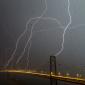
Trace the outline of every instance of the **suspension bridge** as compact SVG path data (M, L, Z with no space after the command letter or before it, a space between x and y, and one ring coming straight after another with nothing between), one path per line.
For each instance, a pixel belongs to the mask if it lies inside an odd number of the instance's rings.
M65 81L66 82L78 84L85 85L85 78L82 78L80 74L76 74L76 75L77 76L73 77L68 73L65 75L60 75L63 73L57 72L56 58L55 56L50 56L50 63L49 68L49 72L44 71L30 70L31 69L26 70L12 69L6 69L2 70L4 69L0 70L0 72L10 73L14 74L13 73L19 74L23 74L35 76L39 77L44 78L50 79L50 85L57 85L57 80L61 81Z

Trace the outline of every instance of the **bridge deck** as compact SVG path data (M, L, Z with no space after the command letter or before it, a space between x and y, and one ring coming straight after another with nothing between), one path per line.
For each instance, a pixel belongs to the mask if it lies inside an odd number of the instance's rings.
M58 80L67 82L74 83L78 84L85 85L85 79L80 78L76 78L68 76L64 76L52 75L52 78ZM23 74L36 76L46 78L50 78L50 74L44 73L40 73L31 71L17 70L1 70L0 72L4 72L15 73L22 73Z

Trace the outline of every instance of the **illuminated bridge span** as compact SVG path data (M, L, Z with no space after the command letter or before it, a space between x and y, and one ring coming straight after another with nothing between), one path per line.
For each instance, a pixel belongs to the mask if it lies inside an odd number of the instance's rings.
M28 69L22 70L16 69L12 69L6 68L3 70L4 69L0 70L0 72L13 73L20 74L24 74L29 75L45 78L50 79L50 85L57 85L57 80L62 81L69 82L70 83L74 83L78 84L85 85L85 79L81 77L81 75L77 73L76 76L77 77L72 77L68 72L67 74L63 76L62 74L61 76L61 73L57 71L56 57L54 56L50 56L49 63L49 71L45 70L46 71L42 70L38 70L34 69L35 70ZM42 65L41 68L43 68Z
M57 80L68 82L73 83L84 85L85 85L85 79L81 78L77 77L79 76L75 77L71 77L67 74L66 76L59 75L61 74L59 73L56 75L55 76L52 72L51 75L52 73L51 77L52 75L52 79ZM35 76L41 77L45 78L50 79L50 73L39 72L33 71L19 70L4 70L0 71L1 72L15 73L16 73L20 74L18 73L23 74Z

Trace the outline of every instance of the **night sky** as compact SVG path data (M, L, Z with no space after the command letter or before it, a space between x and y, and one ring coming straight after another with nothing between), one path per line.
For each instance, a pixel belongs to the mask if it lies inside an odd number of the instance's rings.
M61 24L64 28L61 27L60 24L59 24L52 20L46 19L48 20L45 20L41 19L35 26L33 30L33 35L31 41L30 56L31 68L37 67L42 64L43 64L48 61L50 55L54 55L60 50L62 41L62 34L69 21L69 17L67 9L68 5L67 0L47 0L47 10L43 17L47 17L56 18ZM0 0L0 66L4 66L7 62L8 60L11 56L15 48L16 42L18 38L25 29L26 27L26 23L29 19L33 17L37 17L41 15L41 14L45 8L45 4L44 0ZM57 58L57 62L61 64L60 65L59 69L64 72L65 70L65 72L69 71L69 72L73 73L77 72L84 73L85 68L85 0L70 0L70 10L72 18L72 23L66 32L65 36L65 40L64 49L62 53L58 56L55 58ZM29 37L31 28L35 20L34 20L28 25L28 29L24 36L21 39L18 45L18 48L16 52L14 57L9 66L15 66L16 61L20 55ZM20 61L18 65L18 66L22 68L26 67L26 63L28 51L29 43L28 46L23 57ZM82 69L84 70L79 70Z

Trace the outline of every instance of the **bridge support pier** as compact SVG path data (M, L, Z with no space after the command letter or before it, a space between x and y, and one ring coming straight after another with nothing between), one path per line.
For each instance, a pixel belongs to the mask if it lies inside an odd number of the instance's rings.
M58 85L57 82L58 81L52 78L52 74L56 75L56 69L57 71L56 66L56 57L54 56L50 56L50 85Z

